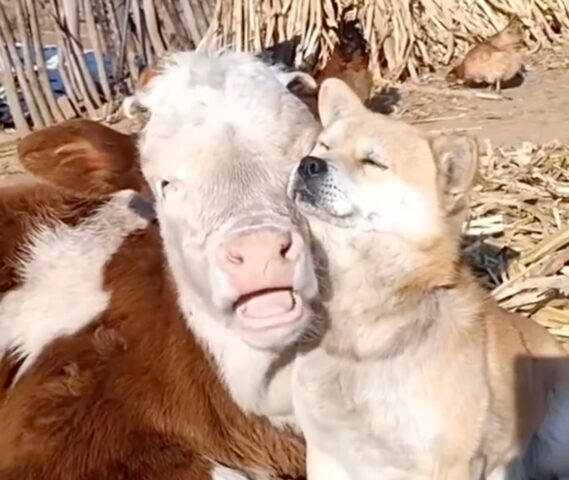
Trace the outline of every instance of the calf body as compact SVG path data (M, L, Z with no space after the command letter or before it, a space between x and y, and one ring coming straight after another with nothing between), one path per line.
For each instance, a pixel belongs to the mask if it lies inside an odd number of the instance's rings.
M212 55L192 53L171 56L137 99L150 111L150 120L140 138L141 166L156 202L152 205L133 190L103 195L82 195L45 185L0 191L1 252L0 277L0 309L2 402L0 406L0 478L60 480L131 478L160 479L298 478L304 475L304 444L295 429L290 392L291 361L305 326L309 324L316 285L305 229L300 216L286 196L285 183L296 158L309 150L318 128L307 108L285 88L288 79L250 56L237 54ZM275 269L266 276L247 252L258 246ZM259 131L239 121L263 118ZM223 102L228 112L215 109Z

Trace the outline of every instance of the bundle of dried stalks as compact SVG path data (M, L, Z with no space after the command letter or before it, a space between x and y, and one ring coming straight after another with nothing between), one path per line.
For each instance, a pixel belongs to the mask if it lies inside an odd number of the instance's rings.
M465 230L471 241L465 248L467 256L495 297L504 307L529 315L565 341L569 341L569 147L554 144L538 147L531 144L525 144L516 149L500 150L490 150L483 163L483 179L475 194L471 218Z
M462 53L472 42L493 34L507 23L508 15L518 14L527 27L529 43L534 49L557 40L563 31L569 29L569 0L540 0L531 2L520 0L272 0L217 0L212 29L222 36L222 44L246 51L256 50L301 34L303 39L301 59L315 53L323 63L327 60L337 40L333 27L337 26L338 12L348 5L357 5L356 15L361 19L365 29L365 35L371 46L371 68L377 78L399 79L404 76L416 77L426 68L449 64L455 55Z

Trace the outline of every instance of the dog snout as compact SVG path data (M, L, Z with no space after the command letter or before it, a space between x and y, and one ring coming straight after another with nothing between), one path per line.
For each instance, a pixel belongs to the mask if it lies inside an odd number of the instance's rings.
M268 228L230 237L220 248L218 258L219 266L226 275L234 291L239 296L262 290L284 288L292 288L297 265L302 261L302 254L306 246L299 233Z
M327 162L320 158L311 156L307 156L302 159L299 165L298 170L299 175L305 180L309 180L318 178L323 176L327 173L328 169Z

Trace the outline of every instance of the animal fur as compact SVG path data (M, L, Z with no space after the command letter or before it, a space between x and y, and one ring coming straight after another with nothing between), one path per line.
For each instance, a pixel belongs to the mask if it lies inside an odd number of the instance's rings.
M329 328L320 346L297 359L293 380L293 395L296 414L307 441L309 479L516 479L526 478L549 479L569 476L569 359L566 352L548 331L527 318L502 309L479 286L459 257L460 228L467 212L469 193L477 174L478 152L476 141L463 136L428 135L407 124L366 110L356 94L342 81L330 78L321 87L319 109L324 128L311 155L303 159L291 178L290 192L309 219L312 231L322 246L330 292L354 292L350 295L331 294L326 303Z
M310 150L319 128L307 108L286 89L293 77L246 54L182 52L170 55L135 98L151 115L138 141L140 155L121 134L96 127L48 130L59 134L30 137L19 151L33 169L50 181L24 187L3 188L0 192L0 480L81 480L134 478L152 480L251 480L303 478L305 471L304 444L295 426L290 393L291 358L304 325L311 320L309 305L317 291L304 222L285 194L285 184L296 160ZM291 322L276 330L241 329L236 305L265 294L260 277L259 292L251 291L237 298L220 266L219 253L228 236L268 230L267 225L295 234L295 274L287 287L306 308ZM153 202L129 189L130 171L139 158ZM127 155L113 158L113 146ZM49 162L40 168L41 151Z

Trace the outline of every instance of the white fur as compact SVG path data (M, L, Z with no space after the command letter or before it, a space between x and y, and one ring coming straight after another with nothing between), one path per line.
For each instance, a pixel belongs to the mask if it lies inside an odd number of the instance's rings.
M396 177L392 177L385 181L380 188L374 185L360 185L356 186L348 182L339 187L349 193L347 197L353 202L353 209L369 222L370 229L383 233L394 233L407 238L419 238L430 233L437 222L426 198L414 188ZM340 196L336 201L341 205L344 200Z
M290 104L294 96L282 87L294 79L299 79L310 85L308 74L283 72L276 66L268 66L250 54L235 52L216 52L205 54L194 52L176 52L163 59L163 73L149 81L144 90L136 93L137 102L152 113L145 131L153 137L151 141L142 141L140 147L143 171L152 184L155 177L163 178L169 174L177 178L182 177L185 169L197 167L195 163L187 161L188 151L175 152L174 158L163 154L165 143L157 140L168 141L172 148L176 147L176 136L196 131L208 132L212 142L223 142L227 126L231 126L234 133L253 146L273 149L275 154L282 155L284 146L292 148L288 153L291 157L291 170L298 159L295 146L305 145L303 154L308 153L307 147L313 145L316 124L308 125L302 117L307 115L307 108L296 98L294 108ZM290 110L288 129L281 123L283 119L277 116L280 110ZM152 162L148 160L160 157L161 161Z
M248 477L241 473L236 471L220 465L216 465L211 473L211 480L250 480Z
M142 169L157 198L156 206L166 253L178 291L180 305L190 328L212 355L232 397L245 412L267 415L277 424L291 421L290 362L278 370L274 377L267 378L268 370L279 360L280 348L260 348L245 340L242 333L233 325L235 321L227 311L227 303L218 298L222 290L220 282L209 280L221 278L211 260L222 234L217 226L210 232L205 231L204 218L213 210L242 207L244 211L209 223L226 227L240 216L264 215L270 225L270 206L257 206L266 200L261 189L265 187L280 191L274 186L282 184L283 205L286 180L295 163L312 148L319 127L304 105L282 86L297 77L266 65L252 55L232 52L201 54L193 52L171 54L163 62L163 73L149 82L144 90L138 94L137 101L150 112L150 118L141 138L140 148ZM217 179L235 164L247 166L249 161L258 165L262 162L273 162L267 182L245 193L252 205L234 205L237 200L218 194L207 201L198 189L205 188L203 179L217 182L210 188L220 188ZM298 332L285 332L269 340L277 345ZM314 278L311 295L316 295L316 282ZM164 178L170 182L164 190L161 186ZM310 83L304 76L300 80Z
M414 359L397 361L382 370L374 360L357 364L330 356L321 349L317 349L296 360L293 381L293 395L295 412L306 438L309 451L317 451L315 457L308 460L315 475L309 475L309 480L324 480L334 463L339 463L339 479L370 480L378 478L389 480L402 480L410 477L415 465L428 458L431 453L429 449L443 430L445 422L444 407L436 402L422 383L406 381L406 374Z
M306 448L306 456L307 478L311 480L350 480L349 474L338 459L338 456L334 456L320 449L316 446L317 442L308 441Z
M22 286L6 294L0 302L0 355L8 349L15 348L17 355L26 359L18 373L20 377L49 343L58 337L71 334L86 326L108 307L110 293L103 290L104 266L131 232L147 226L147 222L127 206L134 194L132 191L123 191L116 194L96 212L74 227L60 224L54 228L42 226L31 236L22 259L20 268L24 281Z
M195 335L203 342L213 356L219 369L219 375L226 385L232 398L245 412L268 416L276 425L285 424L295 426L295 421L293 416L290 381L292 369L292 364L287 364L267 384L267 373L273 363L277 361L278 355L271 351L256 349L244 341L237 333L210 317L206 311L196 309L196 300L193 292L180 291L182 311L187 312L193 310L193 316L189 318L190 326ZM174 267L174 278L177 276Z

